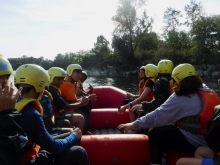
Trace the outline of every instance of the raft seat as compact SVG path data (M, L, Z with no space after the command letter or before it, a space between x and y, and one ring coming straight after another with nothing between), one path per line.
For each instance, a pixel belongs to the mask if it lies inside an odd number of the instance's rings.
M114 134L110 135L90 135L82 136L81 141L81 145L87 152L90 164L93 165L147 165L149 164L151 160L151 156L149 151L149 147L148 136L144 135L136 134L130 134L129 136L126 134L121 134L119 135Z

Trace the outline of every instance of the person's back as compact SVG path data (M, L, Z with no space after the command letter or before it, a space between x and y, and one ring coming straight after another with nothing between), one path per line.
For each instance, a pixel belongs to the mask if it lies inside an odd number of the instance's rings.
M172 61L167 59L165 60L160 60L157 66L158 70L158 75L155 84L153 88L154 99L152 101L146 102L142 102L141 106L138 107L138 109L142 109L143 110L139 115L139 117L143 116L148 113L153 111L154 110L162 104L169 98L170 94L170 86L171 74L173 70L174 66Z
M14 76L15 86L18 87L23 87L21 94L21 96L16 104L16 108L21 114L22 119L19 123L25 131L27 133L28 139L27 149L22 164L28 165L30 164L34 164L36 165L45 163L54 164L89 164L87 154L83 148L79 146L73 146L77 143L81 136L81 132L77 127L75 130L71 130L71 134L65 138L56 140L49 134L45 127L44 122L42 117L43 111L38 100L39 100L44 91L45 87L49 85L49 76L45 70L41 67L37 65L31 64L27 64L19 67L16 71ZM41 148L41 150L38 149Z

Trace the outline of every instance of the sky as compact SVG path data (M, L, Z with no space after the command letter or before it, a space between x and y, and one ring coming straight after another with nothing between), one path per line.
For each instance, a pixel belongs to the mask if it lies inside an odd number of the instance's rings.
M65 54L67 52L76 52L89 50L94 47L94 44L98 36L103 35L111 44L112 37L112 33L115 27L112 21L112 17L116 14L118 0L0 0L0 53L9 58L17 58L25 55L37 58L42 57L53 60L55 56L59 53ZM163 21L163 14L167 7L171 7L180 10L184 10L184 6L190 3L190 0L148 0L146 8L148 15L154 19L154 22L152 30L158 33L162 33ZM220 0L196 0L196 2L201 2L207 14L220 14Z

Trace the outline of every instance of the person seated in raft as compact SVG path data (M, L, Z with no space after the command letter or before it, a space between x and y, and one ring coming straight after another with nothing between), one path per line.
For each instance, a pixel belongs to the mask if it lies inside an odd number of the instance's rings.
M125 105L120 107L118 111L120 112L118 113L124 113L126 109L131 109L133 105L139 104L143 101L151 101L153 98L153 87L155 82L155 78L157 75L157 66L152 64L147 64L145 67L145 74L147 78L147 80L145 84L144 90L140 96L133 101ZM132 111L132 114L130 116L130 121L136 120L135 119L135 117ZM129 113L131 113L130 111Z
M220 105L216 105L218 106L215 106L213 115L212 116L209 120L207 124L207 131L204 136L208 146L204 146L200 147L196 150L194 154L194 158L182 158L177 161L177 165L219 165L220 163L220 145L219 141L220 135L219 128L220 130Z
M139 97L140 97L140 96L144 90L146 85L147 78L145 74L145 66L141 66L138 73L140 78L140 81L138 87L139 85L139 95L136 95L129 92L127 92L127 96L126 97L123 101L123 105L127 105L125 104L129 103Z
M76 95L77 93L77 82L80 80L81 76L82 68L80 65L76 64L70 64L67 68L67 75L64 79L64 81L60 87L60 92L61 90L62 95L68 104L66 106L70 107L68 108L72 110L73 110L75 114L82 114L84 118L85 122L84 123L83 134L91 134L91 132L89 132L90 124L90 109L88 105L89 104L89 100L96 100L96 95L94 94L90 94L92 95L82 97L78 99ZM66 111L66 113L70 113L72 111ZM66 110L66 109L64 106L63 108ZM49 91L52 93L50 89Z
M82 71L80 80L78 81L77 85L78 89L79 89L81 90L77 90L77 97L84 96L82 95L88 96L88 94L92 94L93 92L93 87L90 83L88 89L86 89L86 92L83 88L83 84L86 80L88 77L88 75L86 71Z
M55 117L52 105L53 99L52 95L46 90L44 90L44 92L40 100L40 103L43 109L43 118L45 126L48 132L52 135L59 135L70 131L73 127L77 127L81 130L83 129L84 121L84 119L82 115L76 114L66 114L62 113L61 112L59 117L56 121L55 118ZM65 137L64 135L63 137Z
M125 129L125 132L136 129L151 128L148 133L149 139L149 144L152 161L152 164L162 164L162 154L165 153L169 149L173 149L181 151L190 153L194 153L197 148L201 146L208 146L203 136L206 131L206 124L209 118L211 118L213 112L214 106L219 104L220 102L218 95L212 90L207 90L207 87L203 91L202 79L196 75L196 71L194 67L190 64L184 63L186 64L181 64L174 68L172 72L172 80L174 93L159 107L153 111L138 119L133 122L124 124L121 124L117 127L120 129ZM176 123L175 125L169 123Z
M43 95L42 99L40 100L44 99L46 101L43 104L45 108L43 108L44 110L44 116L48 116L44 119L45 122L49 124L45 124L49 126L48 130L61 131L61 133L65 132L69 128L55 128L55 126L58 127L70 127L75 126L79 128L81 130L83 130L84 126L84 117L80 114L74 114L73 109L76 107L70 103L69 105L61 95L60 87L66 75L66 70L65 72L62 68L56 67L51 67L48 71L50 78L49 92L47 92L47 95ZM65 113L69 111L71 111L71 113Z
M133 112L136 111L142 110L144 111L140 112L138 116L141 117L151 112L157 108L166 101L169 97L171 93L170 90L170 86L171 74L173 70L174 66L172 61L167 59L163 59L165 60L160 60L157 66L158 73L155 84L153 88L154 99L148 102L149 101L145 101L140 104L137 104L133 106L130 110L130 115L132 115L135 117L129 117L134 120L131 120L132 123L134 121L136 117Z
M25 131L29 140L26 146L26 152L22 164L28 165L33 164L37 165L48 164L53 164L57 165L64 164L75 164L82 165L80 164L88 165L89 163L87 154L84 147L73 145L78 142L82 135L81 131L77 127L74 131L72 128L70 135L63 139L59 139L55 140L48 132L45 127L42 117L43 111L39 101L44 91L45 87L49 85L49 76L45 70L40 66L33 64L24 64L19 67L16 71L14 77L14 82L16 87L18 88L22 87L21 95L18 99L16 104L16 108L21 114L21 119L18 123ZM41 148L41 150L38 149Z
M9 83L8 79L13 72L11 65L8 60L1 55L0 56L0 110L0 164L3 165L21 165L26 149L26 145L28 141L27 135L17 122L19 119L20 121L21 114L19 114L15 108L15 104L17 99L18 98L21 91L21 89L19 89L17 93L14 95L14 88L12 83L13 82Z
M176 163L176 165L218 165L220 162L220 156L214 153L214 151L210 149L210 148L206 146L201 146L203 147L198 147L194 154L194 158L180 158Z
M77 98L78 98L91 95L92 93L93 95L93 87L90 83L88 89L86 91L83 89L83 85L84 81L88 78L88 76L87 72L83 71L82 71L80 80L77 82ZM95 101L96 99L96 97L91 97L88 105L90 110L91 108L92 110L92 101Z
M1 53L0 56L0 78L2 82L2 88L3 90L5 85L9 80L10 76L13 72L13 69L10 63L7 59L8 58L5 58Z

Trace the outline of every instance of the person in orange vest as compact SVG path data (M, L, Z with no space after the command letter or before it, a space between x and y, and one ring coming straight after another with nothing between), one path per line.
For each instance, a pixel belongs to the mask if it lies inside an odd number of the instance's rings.
M53 128L54 126L59 127L65 127L74 126L79 127L80 130L83 130L84 124L84 118L81 114L77 114L72 111L74 106L75 105L68 104L62 96L60 89L59 89L66 75L66 70L65 72L62 68L56 67L51 67L48 71L50 78L49 92L51 99L48 101L52 103L50 105L48 102L49 106L44 106L47 107L47 114L44 114L44 116L48 116L47 118L48 124L50 123L52 124L53 122ZM54 128L54 130L59 130L61 129ZM71 111L71 113L66 113L67 111ZM48 98L49 97L45 96L43 97L47 97ZM55 117L55 122L54 120ZM65 128L60 128L63 129ZM54 115L53 113L54 111Z
M124 113L126 109L130 109L129 110L130 121L134 121L136 118L137 112L134 114L133 110L132 113L130 110L134 105L139 104L143 101L151 101L153 98L153 87L155 83L155 79L158 73L157 72L157 66L152 64L147 64L145 67L145 74L148 79L147 80L145 84L144 90L140 96L141 97L139 97L127 104L120 107L118 111L120 113Z
M19 67L16 71L14 77L14 83L17 88L22 87L21 95L17 101L16 105L16 109L21 113L21 119L18 124L23 128L26 133L28 137L28 143L26 147L26 152L22 164L25 165L36 164L34 165L47 164L53 164L57 165L64 164L68 164L70 165L75 164L82 165L80 164L88 165L89 163L87 154L84 148L80 146L76 145L81 137L82 135L81 130L78 128L70 130L69 136L62 139L54 139L48 132L45 127L43 119L42 120L43 111L39 101L43 93L46 86L49 86L49 75L41 66L33 64L24 64Z
M216 92L208 88L204 88L201 78L196 75L196 69L190 64L187 63L176 66L172 72L172 81L174 93L158 108L142 117L137 119L133 122L124 124L121 124L117 127L120 129L125 129L125 133L129 130L141 129L146 128L151 128L148 134L149 138L150 153L152 159L151 164L162 164L162 155L169 149L173 149L184 152L194 153L197 148L201 146L207 146L204 135L207 130L207 121L211 118L215 106L220 104L220 100Z
M136 111L140 111L138 117L141 117L151 112L157 108L167 100L171 94L170 87L171 74L173 70L174 66L172 61L167 59L165 59L159 61L157 67L158 73L155 84L153 88L154 99L150 101L144 101L140 104L137 104L130 109L131 113L132 114L133 114L132 112ZM140 131L140 133L147 133L148 131L148 129Z
M67 68L67 75L64 79L64 82L61 84L60 89L62 95L66 101L68 103L72 105L71 108L74 112L75 113L82 114L84 118L85 121L84 124L83 134L91 134L90 130L89 132L90 126L90 109L88 105L90 100L96 100L96 96L95 94L91 94L87 96L84 96L80 98L77 98L77 82L80 80L82 71L82 67L78 64L70 64ZM69 113L68 111L65 113ZM65 106L64 109L66 109Z

